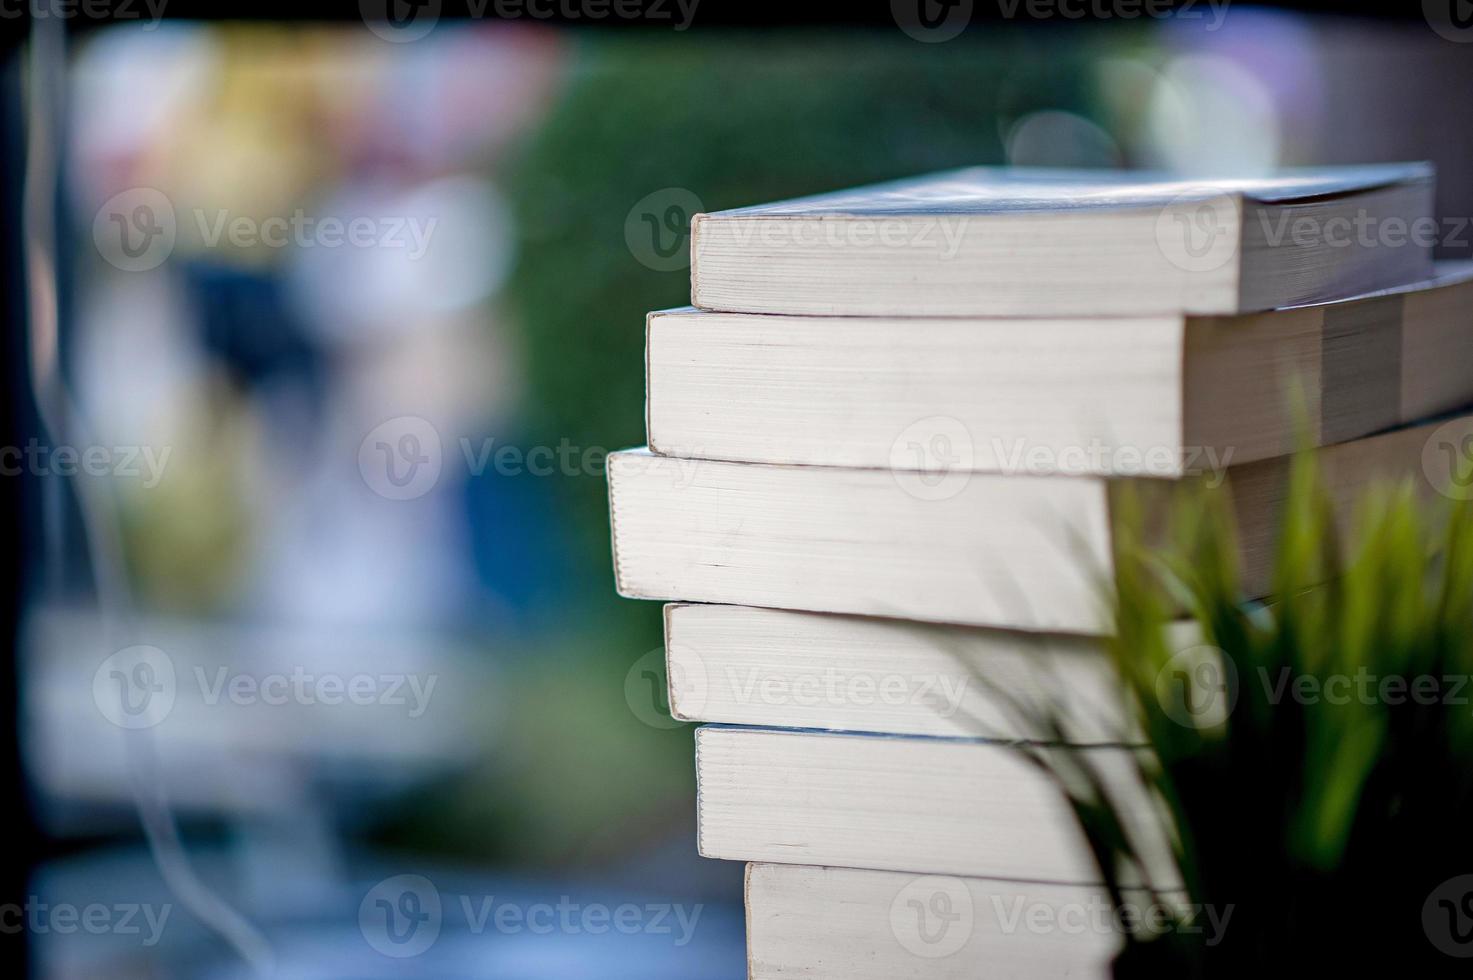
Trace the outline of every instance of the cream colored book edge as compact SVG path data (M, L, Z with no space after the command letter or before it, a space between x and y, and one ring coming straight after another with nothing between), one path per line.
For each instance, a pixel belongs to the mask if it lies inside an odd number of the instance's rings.
M1327 230L1369 215L1376 227L1391 216L1412 226L1432 221L1433 181L1430 167L1415 165L1321 172L1335 182L1335 190L1271 192L1273 179L1250 185L1151 181L1132 185L1128 175L1092 175L1076 187L1053 184L1058 193L1041 197L1029 171L966 171L795 201L695 216L692 221L692 304L705 309L756 313L876 316L1234 314L1351 296L1430 277L1431 253L1425 242L1392 244L1355 237L1333 246L1325 235L1285 238L1289 226Z
M1112 960L1130 934L1146 941L1172 927L1195 931L1211 944L1231 923L1231 909L1191 907L1182 893L1125 892L1119 913L1101 888L823 867L753 863L747 866L745 879L749 980L1014 980L1066 977L1082 980L1110 980Z
M633 598L732 604L1096 636L1110 629L1105 595L1114 567L1113 523L1123 492L1143 494L1152 513L1165 513L1182 482L953 473L937 484L918 480L919 474L869 469L782 466L678 459L637 451L610 454L608 466L616 583L621 594ZM1461 416L1314 451L1340 521L1349 529L1359 496L1377 483L1407 481L1427 497L1467 495L1454 470L1473 442L1473 416ZM1287 490L1290 460L1275 458L1228 469L1240 534L1246 598L1267 595L1278 512Z
M1102 877L1060 785L1023 754L1027 752L1062 767L1087 764L1109 796L1142 863L1114 869L1123 883L1169 889L1181 887L1163 807L1141 780L1141 769L1152 761L1143 750L1112 747L1028 747L987 741L788 731L710 726L696 730L698 844L701 856L727 860L819 865L1074 884L1098 884Z
M1053 733L1040 719L1056 719L1070 744L1139 744L1141 737L1120 678L1099 639L946 626L873 618L720 605L668 604L664 611L670 710L677 720L735 725L1007 740L1048 740ZM1192 623L1172 627L1169 643L1183 652L1200 643L1200 630Z
M1002 318L859 318L710 313L692 309L652 312L647 322L647 432L650 449L665 455L747 462L1039 474L1182 476L1288 454L1306 437L1314 446L1343 442L1473 403L1473 263L1443 265L1431 282L1334 303L1226 317Z

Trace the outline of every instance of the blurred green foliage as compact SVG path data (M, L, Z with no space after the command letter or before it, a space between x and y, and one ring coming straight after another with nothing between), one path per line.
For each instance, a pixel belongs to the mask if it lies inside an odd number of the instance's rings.
M1176 502L1166 544L1150 531L1151 501L1137 497L1121 516L1116 574L1116 635L1109 645L1152 753L1141 777L1159 794L1176 840L1176 864L1190 902L1231 916L1214 946L1203 932L1175 929L1159 937L1136 933L1115 966L1116 977L1235 978L1263 973L1339 975L1365 969L1367 945L1394 952L1400 971L1416 977L1467 976L1467 962L1447 952L1468 945L1473 879L1452 881L1473 871L1473 718L1467 686L1473 671L1473 504L1431 508L1411 481L1369 492L1351 524L1342 525L1309 455L1294 462L1277 541L1273 603L1261 607L1243 603L1238 540L1226 497L1204 491ZM1084 753L1040 757L1070 790L1076 813L1118 900L1121 867L1144 867ZM1207 646L1183 649L1174 620L1185 609ZM1209 649L1219 668L1200 659Z
M515 165L509 185L519 237L519 259L509 287L512 309L525 332L534 435L615 449L644 443L643 330L647 311L689 304L689 271L656 272L640 264L625 245L625 221L639 199L664 188L688 188L712 211L962 166L1003 161L1002 133L1020 115L1040 109L1068 109L1090 118L1101 113L1091 100L1091 66L1105 52L1095 31L1024 32L1000 30L984 43L919 44L899 32L748 34L672 39L665 34L591 35L575 51L573 69L558 104ZM600 487L578 484L571 510L589 547L588 560L609 568L607 509ZM1114 33L1110 51L1119 50L1121 34Z

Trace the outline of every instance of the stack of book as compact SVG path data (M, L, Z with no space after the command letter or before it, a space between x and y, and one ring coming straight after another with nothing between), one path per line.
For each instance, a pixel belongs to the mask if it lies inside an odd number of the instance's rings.
M1065 719L1070 752L1090 752L1147 856L1150 884L1169 887L1174 873L1148 799L1131 797L1136 733L1099 639L1110 628L1105 584L1113 570L1113 518L1123 488L1145 484L1168 495L1191 478L1232 483L1247 591L1267 594L1267 566L1291 451L1311 442L1334 499L1346 509L1373 480L1411 476L1429 488L1456 471L1439 451L1473 446L1473 349L1473 268L1433 265L1433 174L1422 164L1295 171L1245 181L1179 182L1145 175L979 169L694 218L691 308L650 314L647 332L647 448L610 455L608 473L617 585L623 596L673 601L665 608L670 707L678 719L708 723L696 732L701 854L745 863L751 978L1106 977L1124 925L1099 890L1101 875L1061 793L1012 743L1045 737L1010 708L1015 696L1042 691Z

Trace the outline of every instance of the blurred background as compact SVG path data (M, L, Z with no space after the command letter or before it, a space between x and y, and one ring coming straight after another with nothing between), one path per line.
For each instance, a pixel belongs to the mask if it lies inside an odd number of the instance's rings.
M602 455L643 441L643 314L688 302L688 215L976 163L1246 173L1284 165L1430 159L1438 164L1442 215L1473 216L1473 25L1410 5L1380 18L1200 2L1130 17L1137 4L939 7L917 20L884 5L849 23L732 24L710 5L657 4L616 30L573 0L556 16L437 17L438 5L349 6L321 22L197 20L137 4L100 19L30 9L46 40L12 46L6 84L9 417L3 473L16 668L11 885L24 910L0 909L0 948L39 977L743 977L740 868L696 856L690 732L664 712L659 605L617 599L612 584ZM1467 222L1449 222L1444 256L1473 253Z

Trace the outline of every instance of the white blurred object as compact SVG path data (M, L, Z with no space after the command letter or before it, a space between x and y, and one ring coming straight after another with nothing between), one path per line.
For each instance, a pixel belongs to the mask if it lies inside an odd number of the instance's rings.
M171 670L150 673L162 685L168 672L169 700L154 727L129 732L109 720L95 697L94 679L110 654L99 619L82 607L54 606L32 611L24 625L21 652L28 682L22 714L29 772L44 796L54 802L129 803L128 738L151 738L157 761L151 768L169 797L180 809L221 813L268 813L298 803L302 780L316 770L330 773L335 787L354 787L375 797L400 792L472 762L494 735L493 669L488 659L428 632L380 628L255 626L152 617L139 621L135 635L164 653ZM331 703L332 677L348 682L359 676L377 678L372 697ZM283 676L292 682L285 703L271 703L283 688L275 681L253 693L249 684ZM309 697L298 697L297 673Z
M162 23L147 31L132 29L99 30L79 47L71 77L70 120L68 128L73 200L89 215L111 195L139 182L138 164L159 151L183 113L211 90L219 67L219 52L212 33L204 27Z
M174 283L162 276L118 275L98 278L85 288L77 319L77 390L82 409L96 438L111 446L171 446L178 440L178 423L186 418L207 365L189 326L189 311Z
M1091 121L1077 114L1060 110L1049 110L1032 113L1015 122L1008 131L1006 142L1009 164L1016 166L1098 168L1118 167L1121 163L1119 150L1110 134Z
M375 93L374 105L383 115L376 126L379 137L417 160L424 172L441 173L484 159L541 117L555 91L568 43L560 33L531 23L444 24L421 42L394 51L399 56Z
M1272 170L1280 162L1280 121L1269 89L1245 68L1224 56L1193 54L1174 58L1160 75L1150 97L1148 152L1151 164L1162 169L1182 171L1208 176L1222 174L1251 175Z
M503 283L510 261L510 223L500 197L486 181L457 175L407 189L365 183L343 185L333 196L308 209L310 215L350 221L364 216L374 222L384 243L367 247L351 245L295 247L290 254L292 295L303 310L308 328L333 345L358 342L422 330L432 318L471 307L492 294Z

